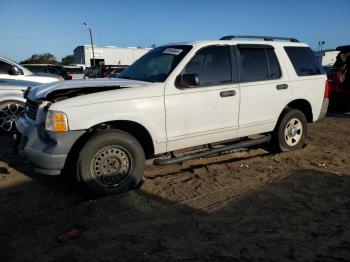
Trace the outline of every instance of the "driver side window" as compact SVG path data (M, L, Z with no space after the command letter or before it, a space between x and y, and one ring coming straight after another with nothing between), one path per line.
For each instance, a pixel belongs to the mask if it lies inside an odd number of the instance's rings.
M219 85L232 82L232 70L230 50L229 46L210 46L199 50L196 54L186 66L182 72L182 74L197 74L199 81L199 86Z
M13 67L9 64L5 62L1 61L0 62L0 74L9 74L9 70L13 69L11 68Z

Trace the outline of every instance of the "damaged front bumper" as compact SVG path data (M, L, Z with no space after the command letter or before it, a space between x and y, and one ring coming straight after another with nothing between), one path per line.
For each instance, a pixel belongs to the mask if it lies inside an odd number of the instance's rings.
M39 124L26 116L23 116L16 122L17 128L20 134L19 138L18 149L19 154L28 159L34 166L36 172L45 175L59 175L64 167L67 159L68 154L74 144L86 131L82 130L63 132L58 133L54 132L46 131L43 123Z

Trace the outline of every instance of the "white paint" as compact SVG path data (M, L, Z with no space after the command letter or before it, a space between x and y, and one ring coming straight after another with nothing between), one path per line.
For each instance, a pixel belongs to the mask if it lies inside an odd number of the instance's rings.
M29 95L34 98L43 97L49 92L53 90L77 87L119 85L127 88L108 91L75 97L52 104L49 109L63 112L67 115L70 129L75 130L87 129L100 123L118 120L124 120L133 121L145 127L149 132L153 140L156 154L179 149L255 134L269 132L273 130L281 113L288 103L296 99L305 99L311 104L313 113L313 121L317 120L320 115L326 79L325 75L298 77L284 50L284 46L308 46L302 43L253 41L237 40L233 41L206 41L186 43L194 47L174 70L164 83L152 83L119 79L109 80L71 81L53 85L47 85L39 90L34 90ZM200 48L210 45L234 45L238 43L267 44L274 46L281 67L282 77L277 80L264 81L236 84L181 89L174 87L175 80L185 66ZM234 90L237 95L228 97L220 97L220 91ZM287 84L289 89L279 90L275 89L277 84Z

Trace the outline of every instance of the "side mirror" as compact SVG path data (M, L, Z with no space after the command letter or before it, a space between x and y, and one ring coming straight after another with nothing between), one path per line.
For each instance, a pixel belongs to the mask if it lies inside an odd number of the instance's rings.
M184 88L189 87L198 87L199 85L199 79L197 74L182 74L177 77L175 83L176 87L180 87Z
M7 72L11 75L22 75L23 73L21 69L20 69L16 66L12 66L10 70Z

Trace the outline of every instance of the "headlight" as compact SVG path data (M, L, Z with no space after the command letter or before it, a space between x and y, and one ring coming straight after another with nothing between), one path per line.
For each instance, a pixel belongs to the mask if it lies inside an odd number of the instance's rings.
M48 111L46 118L45 127L45 129L49 131L60 132L64 132L69 130L68 126L68 122L67 117L63 112L53 111Z

